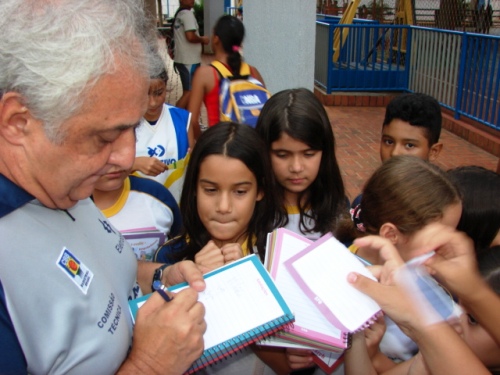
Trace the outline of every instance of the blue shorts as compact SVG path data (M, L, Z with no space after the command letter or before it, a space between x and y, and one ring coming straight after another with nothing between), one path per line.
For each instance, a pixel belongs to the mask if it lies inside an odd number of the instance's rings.
M195 71L200 65L200 63L196 64L187 64L175 63L174 61L174 68L179 74L183 89L183 91L190 91L191 89L192 79Z

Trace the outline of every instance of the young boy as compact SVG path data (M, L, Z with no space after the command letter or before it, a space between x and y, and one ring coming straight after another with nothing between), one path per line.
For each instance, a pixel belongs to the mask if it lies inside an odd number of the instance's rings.
M165 104L165 99L167 91L167 74L164 69L160 74L152 76L148 96L148 108L136 132L136 156L133 168L134 175L150 178L166 186L178 202L180 198L184 177L184 168L188 158L188 151L191 144L192 134L188 134L191 114L186 110ZM164 64L158 55L159 63Z
M434 161L438 156L443 146L439 141L442 120L441 109L439 104L436 99L428 95L419 93L410 93L408 94L403 94L393 99L387 106L383 124L381 141L380 146L380 155L382 162L393 156L406 154L416 156L425 160Z
M116 229L124 234L136 235L141 242L140 246L134 246L138 243L135 239L131 244L139 260L154 260L155 252L161 243L153 241L153 238L167 240L180 234L182 223L180 210L173 196L166 187L155 181L135 176L129 176L129 170L118 170L114 169L99 178L96 184L92 197L96 205Z
M387 106L382 129L382 134L380 144L380 156L382 163L393 156L400 155L412 155L428 161L432 161L436 160L442 149L443 145L439 140L441 130L442 118L440 105L436 99L428 95L420 93L407 93L395 97ZM351 207L354 208L361 202L361 195L358 195L353 201Z

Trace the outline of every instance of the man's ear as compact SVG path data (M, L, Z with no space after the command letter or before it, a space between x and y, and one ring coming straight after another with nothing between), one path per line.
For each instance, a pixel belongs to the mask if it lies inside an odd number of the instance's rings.
M13 92L6 92L0 100L0 132L7 141L14 144L19 144L26 133L28 124L35 120L31 113L25 105L20 94Z
M379 231L379 235L390 240L393 245L396 245L401 238L401 234L400 232L394 224L390 223L384 223L381 227Z
M439 142L431 146L430 150L429 151L429 161L435 161L438 157L443 147L443 143Z

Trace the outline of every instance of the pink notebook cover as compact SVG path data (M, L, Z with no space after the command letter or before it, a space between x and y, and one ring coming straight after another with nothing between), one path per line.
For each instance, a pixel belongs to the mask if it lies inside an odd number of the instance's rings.
M286 268L302 290L321 312L330 323L346 332L355 332L369 326L380 312L380 308L376 302L350 285L347 281L347 275L351 272L356 272L376 280L360 261L342 244L334 238L331 234L327 234L284 262Z
M330 352L322 350L313 350L314 355L313 360L326 374L332 374L336 370L339 365L343 363L344 357L344 352L340 353Z
M340 329L335 325L325 319L323 315L314 302L309 299L284 265L286 261L312 244L313 242L291 231L284 228L280 228L275 231L274 250L272 257L273 260L270 269L270 274L289 305L295 316L295 322L292 328L285 330L289 333L303 338L343 349L349 346L349 339L348 334ZM282 337L292 341L301 342L285 334ZM281 336L278 332L277 337Z

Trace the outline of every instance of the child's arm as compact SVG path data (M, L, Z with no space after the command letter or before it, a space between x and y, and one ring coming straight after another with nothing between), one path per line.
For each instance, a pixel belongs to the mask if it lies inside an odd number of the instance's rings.
M278 375L285 375L289 374L292 370L288 365L286 356L284 348L263 346L257 345L252 345L252 348L255 354L268 366L272 369L272 371Z
M364 330L365 339L369 356L372 358L379 352L379 346L385 332L386 328L385 321L383 316L379 316L375 321L375 322L365 329Z
M374 375L378 375L372 363L371 359L369 355L364 333L362 332L358 332L352 336L352 340L351 347L345 351L344 358L344 367L345 375L354 375L359 374Z
M194 147L195 142L201 134L201 131L199 121L202 104L205 93L209 92L208 87L213 88L215 83L212 74L213 67L207 66L200 66L195 72L193 77L191 91L188 104L187 109L191 114L191 121L189 131L190 142L189 143L191 148Z
M356 375L360 374L375 375L424 375L428 374L425 366L419 354L407 361L397 364L393 362L391 368L383 370L376 370L373 361L368 354L368 347L363 332L359 332L353 336L351 348L346 350L344 360L345 368L344 366L345 375ZM383 356L388 360L388 357Z
M165 164L155 157L149 157L145 156L143 157L136 157L133 165L132 172L137 171L141 172L146 175L151 176L156 176L168 169Z
M432 257L425 263L429 270L448 288L458 297L463 305L474 317L483 328L488 332L498 345L500 345L500 328L498 312L500 308L500 298L488 285L481 276L478 270L472 241L465 234L447 229L438 229L430 234L433 240L432 246L436 249L436 255Z
M385 320L383 316L379 316L374 323L364 330L365 339L367 348L368 354L372 362L374 368L378 373L382 373L396 366L396 363L394 362L380 351L379 346L384 334L386 330Z
M428 324L426 313L422 312L420 308L413 303L413 296L409 296L404 288L397 284L395 280L395 275L403 263L397 251L389 240L376 236L369 236L354 241L359 246L369 247L379 251L385 262L383 267L379 271L380 284L361 275L349 274L349 281L357 289L368 295L378 303L386 314L390 316L408 336L415 341L426 364L431 373L442 374L489 374L487 370L466 344L448 323L444 322Z
M292 370L296 370L311 367L315 365L313 361L313 355L311 351L306 349L286 348L285 352L288 365Z
M304 349L286 348L271 347L265 346L254 345L253 348L256 355L277 374L288 374L292 371L303 369L315 366L312 357L312 351Z

